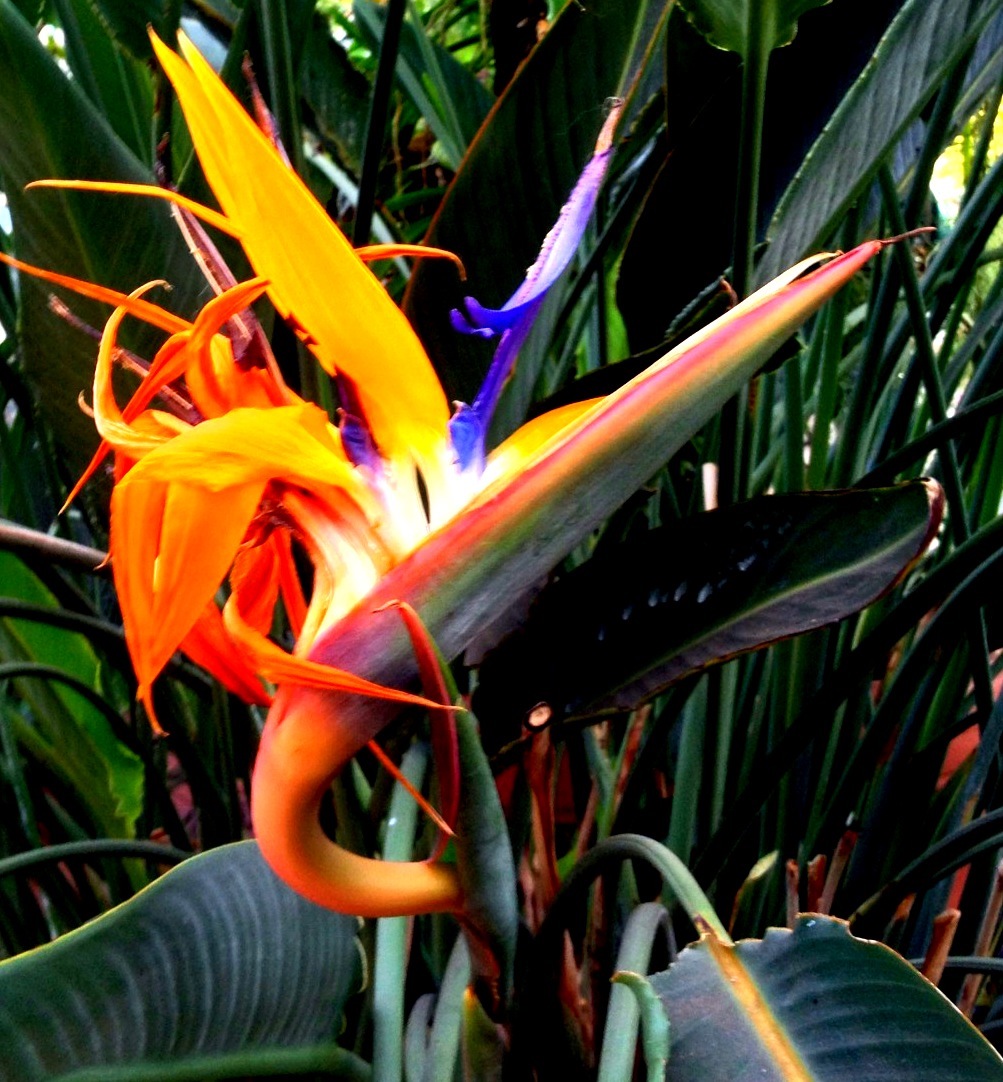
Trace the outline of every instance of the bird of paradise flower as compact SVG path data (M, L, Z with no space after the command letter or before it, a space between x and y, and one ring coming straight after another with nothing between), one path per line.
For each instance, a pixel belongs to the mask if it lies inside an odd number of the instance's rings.
M501 336L482 394L453 414L420 342L364 261L415 250L406 245L354 251L268 137L252 120L183 35L178 56L154 37L154 47L182 105L199 159L222 214L161 188L97 182L44 181L50 185L149 195L172 201L191 247L217 293L190 324L136 293L128 296L6 259L18 268L116 305L102 335L94 383L94 417L103 442L83 481L110 450L116 458L110 541L112 564L141 699L152 710L152 682L179 647L250 701L272 703L252 777L252 818L261 849L279 876L320 905L368 916L463 909L463 893L456 869L437 861L388 864L344 851L323 833L317 812L331 780L388 720L386 704L425 701L399 688L414 672L410 644L396 620L375 613L397 599L413 603L445 652L453 655L512 598L550 568L677 450L807 317L856 273L886 242L872 241L842 255L809 259L758 291L607 398L566 407L530 422L488 455L484 443L491 414L542 299L573 258L612 157L614 115L524 283L500 310L485 309L470 298L452 317L457 331ZM338 425L285 386L248 306L265 292L337 384L343 407ZM128 314L169 333L134 398L121 410L110 384L120 326ZM238 239L258 277L242 283L232 280L195 218ZM304 599L291 555L294 543L305 549L315 567L311 598ZM268 638L279 598L297 641L289 653ZM150 407L157 395L184 379L183 414ZM227 578L231 593L221 612L213 597ZM279 687L274 701L261 678Z

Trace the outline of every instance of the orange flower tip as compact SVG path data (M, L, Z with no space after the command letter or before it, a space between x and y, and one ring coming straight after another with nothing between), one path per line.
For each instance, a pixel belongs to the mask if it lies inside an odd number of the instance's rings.
M136 698L143 706L155 736L158 738L165 738L167 734L158 721L153 704L152 691L152 686L148 683L142 683L137 690Z

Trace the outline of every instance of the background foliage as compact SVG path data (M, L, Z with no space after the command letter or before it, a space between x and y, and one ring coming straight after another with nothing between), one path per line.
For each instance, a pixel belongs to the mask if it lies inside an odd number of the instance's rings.
M575 264L548 297L494 425L496 441L544 407L612 390L728 304L810 252L927 226L932 230L887 250L594 536L453 668L472 703L504 803L522 902L513 1009L493 1018L467 989L471 961L451 919L382 920L357 932L367 980L358 979L354 925L289 897L245 846L193 860L125 908L41 953L0 965L0 1025L26 1042L0 1054L4 1077L28 1078L151 1056L176 1058L120 1077L245 1077L255 1073L422 1079L510 1077L707 1077L721 1024L685 1015L696 985L709 997L732 963L726 937L767 937L737 957L780 959L752 980L768 1003L781 972L808 996L776 1038L819 1078L845 1077L799 1027L821 1002L854 1004L861 1033L893 1034L903 1078L996 1078L1000 1064L973 1030L888 950L872 953L824 920L816 954L806 913L834 914L913 961L996 1046L1001 1040L998 940L1003 895L999 669L1003 374L1000 162L993 133L1003 91L1003 20L997 0L835 0L829 5L598 0L585 6L530 0L314 3L309 0L0 0L0 246L18 258L126 290L157 277L171 281L170 307L191 315L204 288L165 209L148 201L22 188L41 176L172 182L197 199L209 198L168 83L151 62L147 24L169 39L181 24L240 96L248 93L239 63L248 54L294 164L353 240L425 239L461 254L474 292L489 305L516 287L588 157L610 96L627 102L613 171ZM69 321L44 286L0 268L0 543L0 949L10 957L57 937L130 897L170 864L246 837L249 770L263 717L179 659L156 686L166 739L154 740L138 710L114 595L102 567L108 490L99 484L63 516L56 513L96 441L76 398L89 385L101 308L74 299ZM413 272L394 261L381 272L417 326L451 398L469 399L491 355L479 340L453 336L446 316L461 292L454 273L428 261ZM334 788L339 840L403 860L430 845L410 803L368 759ZM249 968L230 1016L192 1032L200 981L236 959ZM104 1018L130 1002L156 1038L132 1044L77 1016L71 992L86 968L99 972L83 998ZM331 410L337 405L283 324L266 320L287 380ZM385 739L416 785L429 774L420 721L406 717ZM27 1020L12 1007L26 982L49 989L61 964L68 999ZM136 991L144 921L166 938L160 984ZM206 911L168 904L178 875L204 885ZM879 1020L868 997L889 972L902 988ZM656 981L608 984L611 973L666 970ZM891 486L926 474L943 486L945 507L926 485ZM718 935L675 953L719 918ZM305 994L306 973L326 989L317 1000ZM936 1058L956 1038L954 1067ZM761 1034L763 1012L739 1008ZM957 191L944 195L945 160Z

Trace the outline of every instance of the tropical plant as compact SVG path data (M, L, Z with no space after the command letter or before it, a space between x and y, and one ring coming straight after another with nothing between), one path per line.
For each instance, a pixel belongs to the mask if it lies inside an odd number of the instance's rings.
M1002 91L999 2L812 5L598 0L588 6L461 0L315 5L307 0L140 4L109 0L0 0L0 172L11 224L0 236L1 463L0 802L0 1075L5 1078L211 1078L303 1075L340 1078L995 1078L1001 907L997 581L1003 478L999 457L1000 168L991 134ZM962 130L968 142L956 220L930 213L929 181L940 152Z

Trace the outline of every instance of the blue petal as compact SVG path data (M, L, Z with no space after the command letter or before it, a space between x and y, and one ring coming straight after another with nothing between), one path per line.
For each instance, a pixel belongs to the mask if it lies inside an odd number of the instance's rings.
M500 309L485 308L473 297L465 297L462 309L453 309L451 316L453 328L462 333L492 336L512 327L541 299L569 265L578 247L594 208L612 153L611 146L593 156L578 180L556 223L545 238L539 256L516 291Z
M452 325L457 332L485 337L502 336L483 384L472 405L460 403L450 423L450 436L457 463L462 471L483 469L487 431L503 389L512 374L518 354L530 330L547 292L572 261L594 209L613 151L612 134L618 120L620 109L618 104L609 114L598 139L596 151L579 178L557 221L544 240L539 256L516 291L500 309L485 308L473 297L466 297L461 307L453 310L450 315Z

